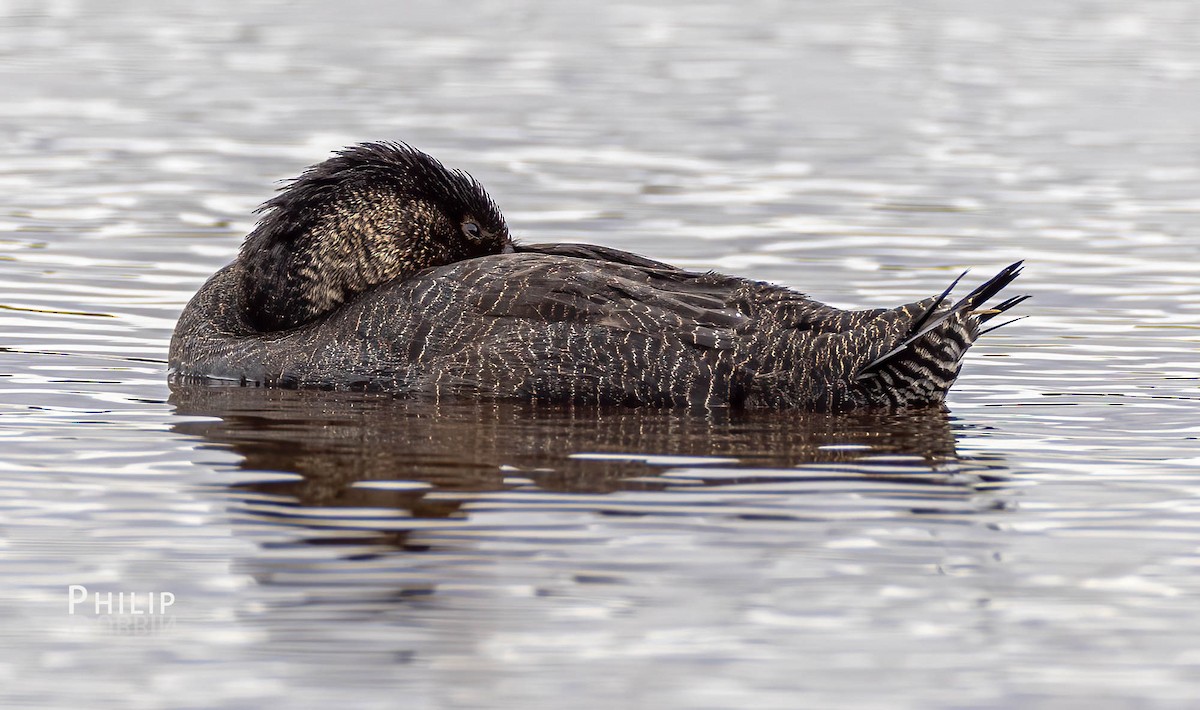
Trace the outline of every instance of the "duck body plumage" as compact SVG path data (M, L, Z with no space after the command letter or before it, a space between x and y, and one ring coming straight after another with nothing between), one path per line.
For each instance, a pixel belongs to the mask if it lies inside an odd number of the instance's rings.
M281 332L259 333L246 317L245 302L238 297L239 264L224 268L201 289L182 315L170 353L175 378L246 385L362 390L433 396L467 396L664 407L764 407L838 411L870 407L911 407L940 403L958 373L963 355L994 311L975 312L979 304L1017 275L1013 266L953 307L937 296L893 309L850 311L830 307L787 288L713 273L691 272L615 250L584 244L518 246L515 253L478 257L427 270L368 291L313 322Z
M1014 297L989 308L984 305L1019 274L1019 263L1010 266L952 305L949 292L893 309L839 310L781 286L713 273L692 272L615 249L581 244L514 245L499 209L477 181L404 144L370 143L351 147L310 168L261 208L266 214L245 241L236 260L209 279L183 310L171 340L169 359L171 378L177 382L376 391L434 397L464 396L661 407L760 407L820 410L923 406L940 403L958 374L963 356L988 320L1025 299Z

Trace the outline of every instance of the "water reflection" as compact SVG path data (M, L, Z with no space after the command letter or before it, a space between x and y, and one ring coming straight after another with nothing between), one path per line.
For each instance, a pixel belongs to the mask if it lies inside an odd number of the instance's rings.
M231 487L242 493L247 514L308 527L407 532L430 520L466 520L471 510L512 504L546 510L585 505L607 514L648 515L695 511L698 504L713 514L752 519L811 519L813 512L778 500L779 494L852 492L865 495L857 507L885 506L913 514L1000 507L1000 502L976 498L1009 480L1000 459L959 456L949 417L943 410L834 416L784 412L690 412L555 406L511 402L410 400L378 395L241 388L176 387L171 398L177 415L206 417L182 419L172 428L240 454L243 473ZM403 518L363 514L361 508L403 512ZM696 495L706 491L739 494L709 499ZM616 492L642 493L605 499Z

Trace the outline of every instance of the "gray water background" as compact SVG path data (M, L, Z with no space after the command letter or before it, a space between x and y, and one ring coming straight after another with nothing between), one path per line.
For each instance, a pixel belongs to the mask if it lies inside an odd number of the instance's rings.
M1200 390L1200 5L1185 0L611 3L8 2L0 3L0 700L3 708L503 708L1189 708L1200 702ZM1025 320L990 335L972 351L945 414L853 418L593 411L260 392L168 392L163 361L176 314L205 277L232 258L271 189L339 146L370 139L406 140L483 181L522 240L598 242L686 265L777 281L844 307L893 305L937 292L966 266L975 279L1022 257ZM151 627L134 618L67 614L68 584L99 592L173 592L177 604Z

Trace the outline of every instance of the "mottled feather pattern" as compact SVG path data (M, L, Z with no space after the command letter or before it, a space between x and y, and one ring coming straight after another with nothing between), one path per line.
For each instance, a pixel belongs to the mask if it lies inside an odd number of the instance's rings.
M1019 274L1019 264L1006 269L952 305L947 305L954 284L940 295L892 309L841 311L785 287L713 273L692 272L612 248L578 244L513 245L501 212L477 181L404 144L366 144L348 149L311 168L264 205L264 218L246 240L238 259L209 279L184 310L171 342L170 364L175 380L247 385L383 391L436 397L467 396L664 407L759 407L819 410L922 406L940 403L957 376L964 355L985 322L1025 300L1016 296L988 309L984 305Z
M295 327L339 305L358 292L426 268L499 251L508 240L507 226L497 206L478 182L464 172L449 170L435 159L402 143L374 143L351 147L310 168L258 209L264 216L244 242L238 260L244 265L242 290L248 299L249 316L259 330L272 331ZM469 217L495 238L483 244L473 244L459 237L460 222Z
M523 247L518 253L465 260L384 286L305 327L264 336L246 322L240 304L222 298L236 278L236 264L219 273L196 297L207 306L188 309L185 318L209 314L204 323L180 323L183 331L208 334L175 351L177 375L205 374L251 385L377 390L436 396L475 396L672 407L757 407L841 410L873 406L918 406L940 402L957 374L962 355L978 333L979 319L962 308L898 357L879 364L874 377L858 380L861 369L902 343L933 303L931 299L895 309L845 312L805 299L781 287L722 276L609 260L611 250L598 251L589 259L580 245Z

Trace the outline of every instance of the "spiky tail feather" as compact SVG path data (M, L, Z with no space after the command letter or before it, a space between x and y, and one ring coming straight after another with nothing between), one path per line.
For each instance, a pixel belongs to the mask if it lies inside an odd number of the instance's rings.
M1025 295L1010 298L990 308L979 309L1021 274L1022 261L1007 267L949 308L939 309L962 277L955 280L911 326L908 333L890 350L862 367L854 378L874 391L876 395L900 407L942 401L946 391L957 377L963 355L981 332L980 325L1030 298Z

